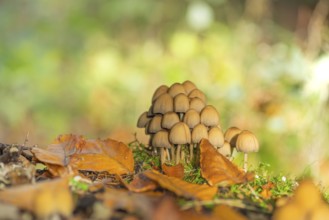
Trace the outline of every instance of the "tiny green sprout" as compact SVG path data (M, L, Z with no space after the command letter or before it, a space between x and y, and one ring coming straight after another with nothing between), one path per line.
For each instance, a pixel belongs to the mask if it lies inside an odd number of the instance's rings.
M89 186L89 185L86 181L81 178L81 176L76 176L72 178L71 178L69 182L69 184L71 187L73 191L84 191L84 192L88 190Z

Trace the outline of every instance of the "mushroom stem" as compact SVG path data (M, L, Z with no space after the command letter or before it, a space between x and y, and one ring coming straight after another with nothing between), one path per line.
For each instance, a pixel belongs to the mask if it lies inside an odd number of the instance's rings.
M247 166L248 154L246 153L244 153L244 164L243 169L246 173L247 171Z
M168 160L169 162L171 158L170 155L168 148L165 148L167 159L168 157Z
M166 154L165 149L163 146L160 151L161 164L164 164L166 159Z
M176 163L177 165L180 161L180 157L181 145L179 145L177 146L176 155Z
M170 149L172 161L174 161L176 159L175 154L175 148L172 146Z

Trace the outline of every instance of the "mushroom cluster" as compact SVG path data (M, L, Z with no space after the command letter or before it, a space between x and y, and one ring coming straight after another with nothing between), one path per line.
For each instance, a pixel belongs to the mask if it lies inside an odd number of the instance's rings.
M156 152L160 152L161 158L162 164L167 160L178 163L182 160L187 160L192 161L197 150L197 146L202 138L206 138L217 148L221 148L224 143L224 135L219 125L219 114L215 108L211 105L207 105L205 94L201 91L190 81L186 81L182 83L175 83L170 86L162 85L155 90L152 99L152 103L148 111L143 112L137 121L137 127L141 128L145 128L145 133L151 136L150 141L150 145ZM160 151L156 150L160 147Z
M205 138L222 154L227 157L231 157L234 148L245 153L245 159L244 168L246 169L247 153L257 151L258 149L258 143L256 137L249 131L243 131L238 128L234 127L229 128L224 135L219 124L219 114L215 108L211 105L207 105L205 94L197 88L195 84L188 80L182 83L175 83L170 86L162 85L157 88L153 95L150 108L139 116L137 127L141 128L145 128L145 133L151 136L149 146L153 149L155 153L161 155L161 163L168 161L177 164L182 161L188 161L192 162L198 155L199 144L201 139Z

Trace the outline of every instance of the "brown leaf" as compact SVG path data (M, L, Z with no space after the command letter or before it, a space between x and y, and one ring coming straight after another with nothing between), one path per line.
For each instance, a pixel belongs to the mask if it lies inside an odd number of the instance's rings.
M184 166L180 163L178 164L173 166L169 166L165 164L162 164L162 169L164 173L168 176L170 176L175 177L181 179L184 177Z
M133 180L128 184L122 180L121 181L129 191L141 193L140 192L152 191L158 187L158 184L154 181L148 178L143 174L145 173L140 173L137 175L135 175Z
M47 149L35 148L31 150L38 160L46 164L50 172L55 176L61 176L69 173L70 169L68 168L72 168L73 173L78 173L79 170L96 171L106 171L113 174L119 174L117 175L132 173L134 170L134 163L132 150L122 143L111 139L99 140L101 139L93 140L85 140L83 136L69 134L67 135L61 135L55 140L54 144L49 145Z
M201 185L189 183L177 178L173 177L169 177L158 172L154 170L149 170L144 172L144 175L150 179L158 183L161 187L173 192L177 195L182 197L195 199L202 200L211 200L217 192L217 187L211 187L207 185Z
M73 208L73 199L70 191L68 185L68 178L57 179L43 182L32 185L23 185L6 189L0 192L0 201L14 205L18 207L29 211L33 211L40 219L44 219L51 214L56 213L62 214L64 216L68 216L72 214Z
M202 139L200 143L200 161L201 173L203 177L207 180L210 185L223 185L223 186L241 183L252 180L254 175L250 173L245 173L236 166L224 156L217 151L210 143L207 139Z
M213 217L214 215L215 219L226 220L247 220L247 218L238 212L234 210L234 209L226 205L218 205L220 206L216 206L213 211Z

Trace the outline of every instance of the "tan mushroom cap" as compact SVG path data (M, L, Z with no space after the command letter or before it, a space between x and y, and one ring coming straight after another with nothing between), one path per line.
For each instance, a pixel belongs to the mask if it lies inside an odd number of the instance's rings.
M183 122L177 122L172 128L169 133L169 139L170 143L175 144L187 144L191 142L191 134L189 129L187 125Z
M137 125L138 128L145 128L147 124L150 120L152 118L147 117L147 113L149 113L145 111L145 112L141 114L138 120Z
M188 94L193 90L197 88L195 84L192 82L188 80L187 80L182 83L182 84L185 90L186 94Z
M204 107L200 114L200 117L201 123L205 124L206 126L213 127L219 125L219 115L216 109L212 106L210 105L208 105Z
M166 129L170 129L172 128L174 124L178 123L180 121L179 119L179 115L178 117L177 113L173 112L168 112L164 114L162 118L161 127Z
M189 99L185 94L181 93L177 95L174 98L174 111L178 113L185 113L189 108Z
M191 98L190 101L190 109L193 109L197 111L197 112L201 112L204 107L205 107L205 103L199 98L197 97L193 97L195 98Z
M152 138L152 146L154 147L158 147L171 148L171 145L169 141L169 135L168 131L164 130L159 130L161 131L156 132Z
M154 116L153 111L153 105L151 105L147 113L147 117L153 117Z
M158 87L155 91L152 98L152 103L161 95L165 93L167 93L168 89L168 86L164 85L162 85Z
M208 133L208 139L209 141L214 147L219 148L223 146L224 142L224 137L223 133L221 129L217 127L214 127L210 128L210 129Z
M197 125L193 128L191 136L192 140L192 143L195 144L199 143L200 142L202 138L208 139L208 130L206 126L202 124L199 124Z
M162 116L163 115L155 115L150 121L148 124L147 128L147 132L150 133L154 134L155 133L161 130L162 130L161 124Z
M172 97L174 97L179 94L181 93L185 94L185 90L182 84L178 83L175 83L171 85L168 90L168 94Z
M238 128L233 126L233 127L228 128L225 133L224 136L225 140L229 142L232 147L236 147L236 142L238 135L239 134L241 133L241 129Z
M206 102L206 98L204 93L198 89L195 89L191 91L188 95L189 98L196 98L194 97L200 98L205 104Z
M245 130L244 130L237 136L236 147L237 151L243 152L246 153L253 152L257 152L259 149L259 145L258 141L256 137L252 132Z
M217 149L218 152L222 154L222 155L226 157L230 157L232 153L232 149L230 144L228 143L230 142L225 141L224 142L223 146Z
M152 110L154 114L160 113L162 114L166 114L164 113L173 111L173 99L168 93L164 93L158 97L155 101L153 105L153 110Z
M185 114L183 119L183 123L184 121L188 126L189 128L193 128L198 124L200 123L200 117L199 113L195 110L193 109L189 109Z

